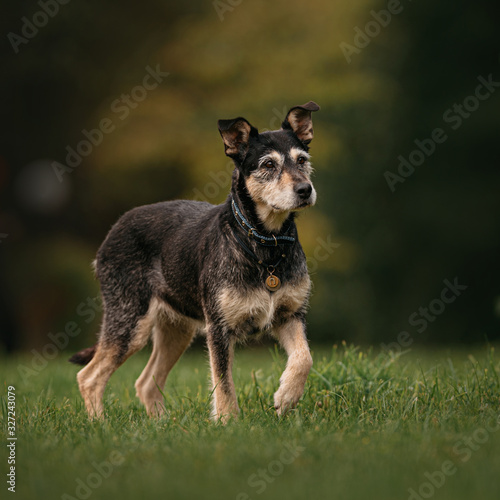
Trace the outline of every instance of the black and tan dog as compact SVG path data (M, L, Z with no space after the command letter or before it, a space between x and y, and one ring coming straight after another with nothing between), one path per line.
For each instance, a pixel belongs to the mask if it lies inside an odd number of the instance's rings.
M198 332L204 330L207 338L214 391L213 418L225 421L239 412L232 374L234 344L257 332L270 332L287 352L288 362L274 397L275 407L279 415L296 405L302 394L312 362L305 331L305 314L311 287L304 252L298 240L294 219L296 210L315 204L316 193L310 181L311 167L308 146L313 137L311 113L320 109L315 102L290 108L280 130L260 133L243 118L218 121L218 127L225 146L225 152L235 163L230 195L223 204L216 206L204 202L170 201L136 208L123 215L112 228L98 252L95 265L103 299L104 316L97 344L74 355L71 362L88 365L77 374L79 387L90 416L102 416L104 389L111 375L129 356L143 348L151 337L154 344L151 358L135 385L138 396L151 415L163 410L161 390L169 372Z

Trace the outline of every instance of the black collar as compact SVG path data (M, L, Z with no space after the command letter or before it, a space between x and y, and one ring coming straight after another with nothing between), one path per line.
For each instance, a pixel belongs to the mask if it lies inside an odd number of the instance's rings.
M235 219L241 228L246 232L248 237L252 239L262 246L274 247L280 244L291 244L295 243L295 237L291 236L281 235L276 236L272 233L271 236L266 236L259 233L248 221L244 216L233 198L231 200L231 207Z

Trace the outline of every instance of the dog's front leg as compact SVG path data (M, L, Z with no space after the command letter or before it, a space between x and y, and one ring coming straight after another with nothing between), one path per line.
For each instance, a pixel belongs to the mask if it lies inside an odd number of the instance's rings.
M280 379L280 386L274 397L274 404L278 414L281 415L289 409L295 406L303 393L308 374L312 366L312 360L305 332L305 325L301 319L293 318L274 330L274 334L288 355L288 359L286 368Z
M235 389L232 374L232 368L234 353L234 338L226 329L212 325L208 327L207 336L207 341L209 352L213 389L213 405L212 418L226 423L230 418L238 415L239 411Z

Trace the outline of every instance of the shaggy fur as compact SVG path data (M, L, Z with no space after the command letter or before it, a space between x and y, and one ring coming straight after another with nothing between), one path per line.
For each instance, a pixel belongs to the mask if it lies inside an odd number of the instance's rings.
M279 414L296 405L303 392L306 379L312 364L305 333L305 314L311 286L305 256L298 240L294 219L296 211L316 203L316 193L310 179L311 168L308 144L313 138L311 113L320 108L313 102L291 108L280 130L260 133L243 118L219 121L218 126L227 154L235 163L230 194L225 202L218 206L196 201L170 201L136 208L123 215L112 228L98 251L96 262L96 273L101 285L104 313L97 344L74 355L70 361L86 365L77 375L80 390L90 416L103 416L102 396L109 377L130 356L144 347L152 337L153 351L150 360L136 383L137 394L151 415L159 414L164 410L161 392L168 374L198 331L206 334L211 367L214 399L213 418L225 421L239 412L231 371L235 341L243 341L256 332L267 332L276 338L288 354L288 362L274 398L275 406ZM281 284L274 288L266 286L266 279L272 275L272 285Z

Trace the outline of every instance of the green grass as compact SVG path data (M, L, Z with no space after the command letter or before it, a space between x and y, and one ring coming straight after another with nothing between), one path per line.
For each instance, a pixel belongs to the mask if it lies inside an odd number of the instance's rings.
M17 449L17 499L89 498L94 499L281 499L309 498L342 499L409 499L411 487L425 498L448 499L500 499L500 428L493 425L499 416L500 363L492 348L471 354L460 352L412 352L398 356L344 347L313 351L315 364L299 407L280 420L274 413L271 400L286 360L281 353L268 350L243 349L236 353L235 378L242 418L225 426L209 421L208 365L204 352L189 351L172 371L165 390L167 414L159 420L149 419L135 397L133 384L146 362L146 355L135 355L113 376L105 395L107 417L104 422L88 421L75 382L76 367L67 363L63 354L23 385L17 369L20 363L28 364L31 358L3 358L0 370L2 377L2 439L6 434L6 397L8 385L16 386ZM98 476L92 463L120 461ZM7 469L7 448L3 445L0 457L3 475ZM2 480L1 498L8 498L7 484ZM76 489L83 482L92 484L90 489ZM449 474L438 473L444 467Z

